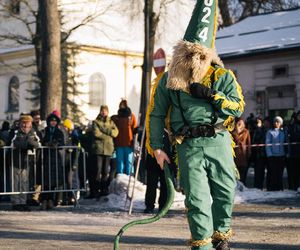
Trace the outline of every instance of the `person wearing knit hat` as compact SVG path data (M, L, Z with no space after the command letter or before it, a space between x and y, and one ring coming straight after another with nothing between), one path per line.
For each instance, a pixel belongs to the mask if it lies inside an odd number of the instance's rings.
M13 168L13 181L14 179L13 187L16 192L28 192L33 186L33 180L29 179L29 176L33 176L32 172L34 168L33 164L34 160L32 154L28 154L28 151L39 147L40 145L39 139L36 134L32 127L32 117L27 114L21 114L19 121L19 129L14 130L14 134L13 138L10 138L11 145L13 148L13 154L12 152L13 162L12 166ZM18 194L11 196L12 206L13 210L29 211L30 209L27 204L27 194Z
M112 116L112 119L116 125L119 131L118 137L114 138L114 143L116 150L117 170L117 174L121 174L125 173L125 174L129 175L134 172L133 163L134 136L137 130L137 122L136 118L134 114L128 106L127 101L123 98L119 104L118 114Z
M111 119L108 114L108 107L105 105L101 105L100 112L97 117L93 122L92 129L92 138L93 136L92 145L92 157L95 162L95 164L92 169L87 169L89 177L90 189L90 197L96 197L108 195L109 177L109 165L110 159L113 154L114 150L114 146L113 139L117 136L119 132L117 127L115 123Z
M282 128L283 120L280 116L276 116L273 120L273 128L267 131L265 143L266 145L266 152L268 163L267 169L266 186L268 191L276 191L283 190L283 173L285 165L285 157L286 155L284 143L286 142L286 137L285 133Z
M44 190L51 190L60 189L63 182L63 169L62 164L63 160L62 151L57 148L65 145L65 138L63 133L59 127L60 119L57 115L52 112L46 119L47 123L47 127L45 128L45 132L43 140L43 145L49 147L49 151L48 149L44 151L44 165L47 166L47 171L44 171ZM62 193L41 193L41 210L52 209L56 203L57 204L61 203L62 197Z
M69 189L77 190L80 189L79 176L78 171L80 151L78 149L72 148L68 148L65 152L65 170L67 178L66 177L67 187ZM65 141L67 146L75 147L79 147L79 136L77 130L74 130L74 123L68 118L63 121L63 125L66 130ZM75 203L80 197L80 192L78 191L74 191L72 192L68 192L66 195L66 200L65 202L70 205Z
M217 0L197 0L194 10L183 39L174 48L172 59L168 70L154 87L148 109L146 127L149 139L146 145L149 154L153 155L162 169L165 161L170 163L169 157L163 150L163 136L165 124L173 136L176 149L180 175L180 182L186 197L185 202L191 235L190 245L193 250L204 250L209 249L213 246L218 250L229 250L229 240L232 235L231 224L231 219L237 175L233 157L232 142L230 132L234 127L234 119L243 113L245 104L241 88L232 72L225 68L214 47L217 26Z

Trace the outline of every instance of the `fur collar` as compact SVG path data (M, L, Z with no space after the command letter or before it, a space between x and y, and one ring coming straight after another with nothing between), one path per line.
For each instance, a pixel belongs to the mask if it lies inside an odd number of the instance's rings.
M195 82L201 82L211 64L217 64L223 66L221 59L219 58L215 49L209 48L197 43L193 43L186 41L180 41L174 48L172 60L169 67L168 74L167 88L175 90L189 91L188 84Z

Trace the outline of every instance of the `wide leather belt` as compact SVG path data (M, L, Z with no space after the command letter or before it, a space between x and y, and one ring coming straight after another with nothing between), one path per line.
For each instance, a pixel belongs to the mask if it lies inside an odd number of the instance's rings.
M215 134L215 129L213 125L199 125L199 126L192 128L189 129L189 133L188 133L187 137L195 138L200 137L213 137Z
M192 128L185 126L181 129L181 130L175 137L176 142L179 144L181 144L184 139L185 138L189 138L208 137L212 137L217 133L225 130L227 128L222 124L224 123L217 123L219 124L211 125L209 124L199 125L196 127Z

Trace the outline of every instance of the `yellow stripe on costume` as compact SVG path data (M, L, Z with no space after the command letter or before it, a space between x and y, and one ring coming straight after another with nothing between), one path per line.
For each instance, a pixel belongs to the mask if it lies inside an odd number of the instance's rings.
M158 84L164 73L165 72L162 72L157 75L157 76L153 81L154 83L151 88L151 92L150 99L147 109L146 116L145 125L146 123L146 141L145 145L148 152L153 158L154 156L154 152L150 145L150 114L152 111L154 107L154 98L155 94Z
M216 0L215 6L214 17L214 24L213 37L211 45L211 48L214 48L215 46L216 35L218 23L218 12L217 8L218 4L218 0Z
M215 94L213 97L215 101L222 100L222 104L220 108L225 109L237 110L243 113L245 104L243 94L242 96L242 91L240 86L236 80L236 78L232 71L230 70L228 70L228 71L233 78L234 80L235 85L240 102L236 102L226 99L225 97L218 94ZM217 81L219 77L225 73L226 73L226 70L224 69L217 69L215 75L216 73L216 79Z

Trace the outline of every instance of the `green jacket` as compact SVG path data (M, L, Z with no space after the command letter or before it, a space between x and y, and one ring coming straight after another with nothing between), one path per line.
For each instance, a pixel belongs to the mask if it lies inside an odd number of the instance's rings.
M95 121L93 121L92 130L93 138L92 149L92 153L95 154L101 155L110 156L113 154L114 149L113 138L117 137L117 136L119 132L114 122L108 117L104 120L99 114Z
M215 70L213 85L205 83L217 92L216 93L211 100L192 97L190 94L182 90L173 90L166 87L168 77L168 73L165 73L158 84L153 95L153 100L151 100L153 106L149 116L149 123L150 145L153 150L163 148L163 139L162 141L163 130L165 126L165 118L170 109L170 121L171 133L176 134L184 125L184 124L178 103L177 94L176 92L179 91L181 104L183 110L184 116L190 127L196 127L201 124L212 124L217 117L216 123L223 123L227 128L235 117L239 117L242 113L244 109L244 103L241 89L232 72L218 66ZM229 132L226 130L219 132L213 137L202 137L185 140L193 146L209 146L227 144L227 145L231 143Z

